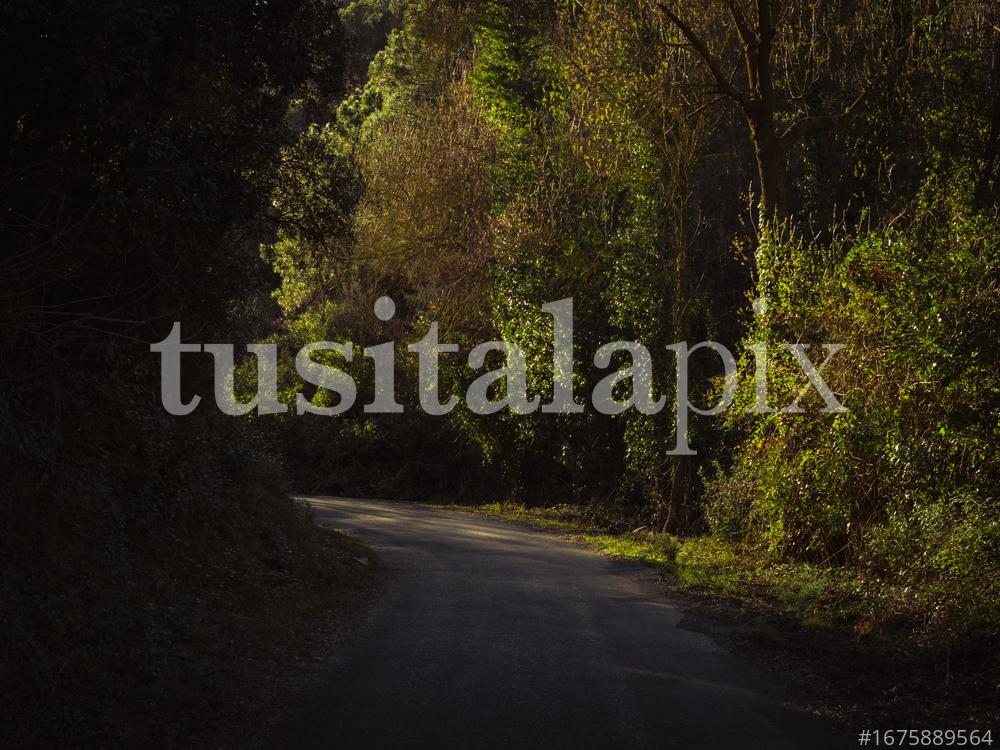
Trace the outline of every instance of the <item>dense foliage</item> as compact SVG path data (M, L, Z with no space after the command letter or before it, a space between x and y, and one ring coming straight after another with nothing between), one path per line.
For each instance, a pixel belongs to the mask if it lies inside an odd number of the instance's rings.
M295 607L311 580L329 588L338 574L307 516L285 497L276 461L248 425L205 412L183 421L164 414L158 398L159 369L148 343L162 339L173 320L189 321L205 339L253 338L267 332L270 276L258 259L257 244L271 235L267 207L280 148L296 135L287 122L290 99L315 119L342 88L343 35L335 5L322 0L72 3L39 1L0 4L0 316L0 437L0 743L6 747L68 746L180 746L199 724L196 713L239 685L239 650L259 647L253 637L262 596ZM183 714L190 723L162 719ZM191 369L189 386L203 376Z
M712 535L773 559L846 566L899 591L906 607L948 622L954 614L995 621L998 577L996 357L998 70L996 12L988 3L928 2L664 4L632 0L540 4L358 1L344 11L346 30L358 48L374 49L368 71L331 119L318 122L284 157L287 181L275 196L284 229L263 252L280 276L283 322L277 338L293 346L312 340L351 340L358 348L351 371L362 385L372 380L359 348L385 340L416 341L438 320L444 339L463 344L463 355L441 359L446 388L460 393L477 374L463 363L469 344L493 338L515 343L526 354L529 392L551 394L553 322L540 305L570 296L574 301L576 387L585 396L604 374L590 360L600 343L639 340L652 351L655 390L673 402L674 362L670 342L716 339L739 353L743 386L729 419L695 417L690 430L698 457L675 456L672 414L549 414L477 416L460 407L446 418L415 415L416 357L400 355L397 396L411 408L406 417L372 418L357 407L336 424L292 418L279 427L290 464L309 485L337 490L478 501L497 496L537 504L574 503L606 522ZM809 414L753 413L754 345L771 345L770 399L783 407L807 384L800 367L778 347L783 342L812 344L814 360L827 342L845 346L823 373L851 413L825 416L808 396ZM720 396L719 364L700 356L692 362L693 399L705 405ZM386 326L371 317L371 304L380 294L392 294L401 312ZM284 371L288 398L301 387L288 360ZM371 474L388 459L399 464L398 472Z

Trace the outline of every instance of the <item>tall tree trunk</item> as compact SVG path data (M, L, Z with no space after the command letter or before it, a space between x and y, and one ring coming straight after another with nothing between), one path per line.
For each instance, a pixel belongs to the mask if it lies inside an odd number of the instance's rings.
M685 511L689 487L689 479L692 459L688 456L674 456L673 463L670 488L668 499L668 510L667 517L662 530L667 533L678 534L685 530Z
M761 218L763 222L769 222L781 218L785 212L785 193L787 177L787 165L785 147L775 130L773 113L765 113L759 116L749 115L748 120L757 163L760 184Z
M672 177L676 196L674 219L676 229L675 256L675 270L672 318L674 336L680 341L689 341L691 336L690 315L690 240L688 226L689 167L688 159L693 154L686 149L694 148L693 144L678 142L675 167ZM691 460L690 456L676 455L671 457L671 479L667 502L667 511L662 530L671 533L681 533L685 526L685 512L688 496L688 477L690 470ZM684 408L678 403L675 408Z
M996 165L1000 148L1000 30L996 30L994 38L991 69L991 82L992 104L989 131L982 152L982 161L975 188L974 204L979 210L987 209L995 200L997 189L995 182Z

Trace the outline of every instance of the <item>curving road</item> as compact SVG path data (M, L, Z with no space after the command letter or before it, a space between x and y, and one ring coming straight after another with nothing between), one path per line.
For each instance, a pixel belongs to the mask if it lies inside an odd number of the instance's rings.
M376 550L388 567L386 590L365 626L351 638L350 656L310 690L272 744L277 747L335 750L452 749L728 748L753 749L853 747L834 727L788 707L784 686L721 649L709 637L678 627L682 616L647 584L638 568L601 557L560 538L504 522L412 504L326 498L310 499L319 520L356 534Z

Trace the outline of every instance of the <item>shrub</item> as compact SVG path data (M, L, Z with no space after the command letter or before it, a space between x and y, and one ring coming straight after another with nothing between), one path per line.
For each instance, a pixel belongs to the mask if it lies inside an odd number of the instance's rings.
M851 564L903 587L919 589L926 612L957 611L971 618L995 618L1000 592L1000 552L996 490L1000 465L993 449L1000 434L996 413L998 382L994 325L1000 306L1000 225L995 215L973 212L965 181L928 178L905 221L854 233L823 246L774 233L763 238L758 256L760 296L766 300L766 310L755 317L747 342L768 342L772 351L769 380L771 406L789 404L805 383L797 364L789 357L779 357L778 342L811 343L814 362L822 343L845 344L823 375L851 413L816 416L819 399L812 393L808 419L792 414L745 415L753 399L753 357L743 356L744 388L734 422L748 431L730 471L717 474L708 491L706 516L714 532L762 547L779 557Z

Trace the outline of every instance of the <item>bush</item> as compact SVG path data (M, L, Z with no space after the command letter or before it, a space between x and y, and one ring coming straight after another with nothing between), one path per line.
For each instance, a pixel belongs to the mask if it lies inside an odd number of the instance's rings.
M821 403L814 393L803 402L812 412L808 419L792 414L745 415L753 400L753 357L743 357L744 389L734 422L748 431L730 471L719 474L709 487L706 516L714 532L762 547L775 557L850 564L909 590L919 591L922 611L996 621L1000 589L1000 540L996 490L1000 467L994 448L1000 435L995 409L998 384L994 323L1000 310L1000 224L996 216L973 212L964 181L929 178L911 209L908 222L855 233L824 246L774 234L763 238L759 255L759 293L768 305L753 323L748 342L768 342L771 352L769 385L772 407L790 403L804 384L799 366L777 348L780 342L811 343L813 361L822 361L819 345L830 342L845 344L823 375L851 413L816 416Z

